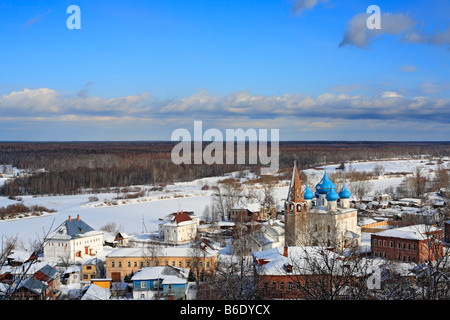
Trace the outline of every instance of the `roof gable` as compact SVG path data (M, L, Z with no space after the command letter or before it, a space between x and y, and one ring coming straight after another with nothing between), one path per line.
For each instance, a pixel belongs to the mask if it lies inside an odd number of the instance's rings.
M67 232L68 236L75 236L77 235L86 233L90 231L94 231L94 229L81 220L66 220L65 225Z

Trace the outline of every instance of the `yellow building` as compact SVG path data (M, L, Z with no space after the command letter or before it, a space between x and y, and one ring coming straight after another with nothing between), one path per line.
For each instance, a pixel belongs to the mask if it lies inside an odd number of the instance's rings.
M82 281L90 282L92 278L93 279L102 278L104 277L104 265L103 263L100 259L94 258L91 259L83 263L81 271L82 275Z
M145 267L160 266L168 266L191 269L199 276L214 271L216 259L219 251L213 250L209 247L204 248L174 247L142 247L140 248L122 248L114 250L106 256L106 277L112 279L112 281L122 281L127 275L131 276L138 270Z
M111 289L111 279L107 278L105 279L91 279L91 284L94 284L100 287L107 289Z

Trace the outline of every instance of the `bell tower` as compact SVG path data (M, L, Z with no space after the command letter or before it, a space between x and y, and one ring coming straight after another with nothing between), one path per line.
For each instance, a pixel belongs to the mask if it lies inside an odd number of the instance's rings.
M296 162L295 161L291 180L285 204L285 246L303 246L308 245L308 227L307 206L302 189L301 183Z

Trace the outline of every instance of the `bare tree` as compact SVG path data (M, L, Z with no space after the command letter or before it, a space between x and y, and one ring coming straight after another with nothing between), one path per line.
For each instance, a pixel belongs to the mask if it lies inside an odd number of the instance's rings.
M271 207L272 209L276 204L274 192L274 185L275 187L274 179L276 179L272 176L264 176L262 177L263 183L262 193L261 195L260 202L262 209L262 210L267 209L270 214Z
M218 184L212 198L212 206L211 210L214 216L218 216L221 220L225 220L228 215L231 208L241 203L242 201L242 187L239 182L231 181L226 181Z
M362 201L363 197L367 195L372 189L373 186L371 182L367 180L359 180L357 181L351 182L351 188L356 196L359 198L360 202Z

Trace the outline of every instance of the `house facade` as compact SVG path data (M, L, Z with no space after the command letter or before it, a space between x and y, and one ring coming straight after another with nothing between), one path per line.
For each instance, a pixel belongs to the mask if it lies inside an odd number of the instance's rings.
M180 268L192 269L199 276L210 272L214 272L215 268L216 259L218 255L218 251L209 249L208 247L200 248L178 247L159 247L157 248L122 248L114 250L106 256L106 277L110 278L114 281L121 281L127 276L133 275L138 270L145 267L162 266L168 266Z
M59 258L67 260L74 261L77 257L94 256L98 253L101 253L103 249L103 232L95 230L83 221L82 221L78 215L76 219L72 219L71 216L44 239L45 243L44 248L44 257L48 257Z
M166 219L159 223L159 228L160 236L164 236L164 242L171 244L179 244L188 242L194 240L197 236L197 228L199 225L199 217L192 212L180 211L168 215Z
M55 300L60 294L60 273L54 268L49 265L45 265L31 276L22 281L18 286L15 291L12 299L17 300Z
M371 235L371 246L372 256L377 257L406 262L417 262L432 261L443 256L442 237L442 230L438 228L422 224L392 229L387 230L377 233Z
M250 203L250 204L232 207L229 211L229 220L233 222L242 222L259 221L267 219L269 216L269 210L263 207L258 203Z
M93 279L102 278L104 278L105 273L104 272L104 264L102 260L96 258L92 258L83 263L81 270L82 276L82 281L86 281L89 282Z
M166 299L173 300L186 299L188 287L188 280L189 270L184 268L177 268L169 266L157 266L153 267L149 267L140 269L135 273L131 279L133 286L133 299L137 300L148 299Z
M317 247L309 246L303 247L299 246L295 247L289 247L285 246L252 253L255 273L255 279L258 286L260 294L263 299L306 299L311 298L311 292L316 289L333 291L331 287L327 289L324 286L330 285L339 287L342 282L350 284L355 281L354 277L350 278L345 276L345 266L338 255L334 252ZM333 282L328 281L331 277L326 274L322 274L319 270L326 270L325 264L332 263L334 266L334 271Z

